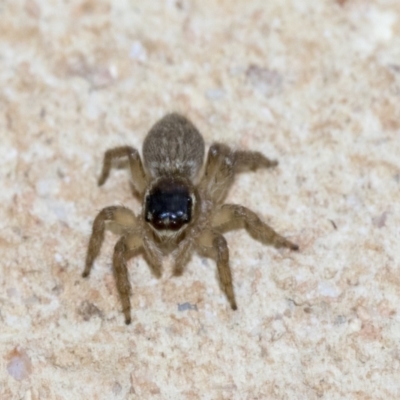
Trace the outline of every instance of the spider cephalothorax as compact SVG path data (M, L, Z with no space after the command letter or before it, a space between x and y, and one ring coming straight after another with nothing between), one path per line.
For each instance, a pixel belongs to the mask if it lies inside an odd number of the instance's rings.
M221 232L234 227L242 226L256 239L277 246L297 250L298 246L281 236L259 219L256 214L243 206L232 204L222 204L236 172L276 166L278 162L268 159L259 152L245 151L234 151L224 144L215 143L210 146L203 174L199 174L203 166L204 152L204 140L193 124L182 115L173 113L165 116L151 128L143 144L143 165L137 149L127 146L110 149L105 154L102 173L99 179L99 186L104 183L108 177L113 162L123 157L128 158L133 186L142 198L142 212L138 217L128 208L121 206L112 206L104 208L95 219L89 244L83 276L88 276L101 247L107 222L118 225L122 234L114 248L113 263L114 273L123 308L126 324L131 323L130 302L131 287L128 279L127 260L139 251L143 251L155 276L160 277L162 270L162 259L164 255L172 252L174 263L174 276L181 275L192 251L196 250L202 254L214 258L216 262L221 286L229 301L232 309L237 309L230 271L228 245Z
M145 219L156 231L178 231L192 220L192 208L194 201L193 195L190 191L189 185L182 179L170 177L161 177L156 183L148 192L145 198L145 205L144 209Z

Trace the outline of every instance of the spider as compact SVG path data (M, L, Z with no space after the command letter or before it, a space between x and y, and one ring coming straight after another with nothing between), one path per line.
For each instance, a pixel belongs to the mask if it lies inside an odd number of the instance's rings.
M220 285L234 311L237 307L232 282L227 241L222 234L230 229L244 227L253 238L280 247L298 250L298 246L277 233L260 219L254 212L240 205L232 204L222 204L236 173L246 170L254 170L261 167L267 168L277 166L277 162L256 151L233 150L223 143L213 143L209 149L206 162L202 169L205 150L203 137L192 123L185 117L176 113L166 115L151 128L143 143L143 164L137 150L129 146L118 147L106 151L98 184L103 185L108 178L112 165L119 161L128 160L133 187L141 198L143 203L141 213L137 216L129 209L123 206L110 206L102 209L95 218L88 247L83 277L87 277L100 250L104 237L105 228L109 225L117 226L122 235L115 245L112 262L114 275L121 302L126 324L131 323L131 308L130 301L131 287L128 276L127 261L139 252L143 253L153 273L157 278L161 277L163 256L171 253L174 261L173 276L181 276L193 250L216 261Z

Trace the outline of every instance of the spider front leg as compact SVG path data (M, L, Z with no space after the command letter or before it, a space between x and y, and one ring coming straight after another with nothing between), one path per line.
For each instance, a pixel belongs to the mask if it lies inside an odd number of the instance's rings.
M111 206L103 209L96 217L93 223L92 233L90 239L86 257L85 268L82 276L86 278L89 274L94 262L100 251L101 246L104 239L104 234L107 222L113 222L124 229L128 230L136 226L136 217L130 209L120 206Z
M117 289L119 293L126 324L131 324L131 306L130 301L131 287L127 267L127 262L132 256L135 251L142 247L142 238L136 233L121 237L115 246L113 257L113 268Z
M128 157L131 175L135 187L140 194L145 190L146 184L146 177L140 156L137 150L130 146L123 146L107 150L104 156L103 166L101 174L98 181L98 185L102 186L108 178L110 171L113 162L120 159L124 157Z
M293 243L282 236L265 223L261 221L259 217L252 211L243 206L231 204L225 204L213 215L212 222L212 226L216 228L223 229L235 228L236 222L245 227L249 234L257 240L269 243L278 248L285 247L294 250L298 250L299 248L298 244Z
M201 250L206 252L210 256L216 260L220 284L221 288L227 297L232 309L236 311L237 307L232 282L232 276L229 264L229 249L226 240L221 234L214 230L207 230L202 233L198 239L198 244Z
M254 170L258 168L267 168L276 166L279 162L269 159L259 152L249 151L234 151L224 144L219 143L215 143L211 145L208 153L204 175L199 187L207 192L216 203L221 202L225 196L231 184L236 173L248 170Z
M192 242L188 240L185 240L181 241L177 249L172 253L172 257L174 261L173 274L173 276L177 277L182 275L185 267L191 256Z
M145 257L153 275L157 278L160 278L162 274L162 263L163 255L157 243L145 235L143 238L143 246L145 253Z

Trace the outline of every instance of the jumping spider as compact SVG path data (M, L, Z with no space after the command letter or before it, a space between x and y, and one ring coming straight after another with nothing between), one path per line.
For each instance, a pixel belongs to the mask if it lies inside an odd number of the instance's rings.
M217 266L221 288L225 293L232 309L237 309L229 263L228 245L222 233L231 228L244 227L253 238L276 246L297 250L298 246L283 237L259 219L255 213L240 205L230 204L222 204L236 173L245 170L254 170L260 167L266 168L276 166L277 162L267 158L259 152L247 151L234 151L224 144L214 143L210 147L203 173L201 175L205 149L204 140L194 125L182 115L174 113L165 116L151 128L143 144L143 165L137 149L128 146L118 147L105 152L102 172L98 182L101 187L107 180L112 164L124 158L128 159L133 186L144 201L139 217L125 206L112 206L104 208L95 218L88 248L83 277L87 277L98 254L104 238L106 223L118 226L122 234L115 246L113 257L113 268L117 289L119 293L126 324L131 323L131 308L130 301L131 287L128 276L127 261L139 251L143 252L154 275L160 278L162 271L162 260L164 255L171 253L175 263L173 271L174 276L180 276L193 250L197 250L201 254L215 259Z

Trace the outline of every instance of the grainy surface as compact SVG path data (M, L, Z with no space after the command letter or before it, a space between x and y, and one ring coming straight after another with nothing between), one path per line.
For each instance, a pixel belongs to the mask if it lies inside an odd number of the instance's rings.
M400 8L399 0L247 1L71 1L7 0L0 3L0 225L0 399L396 399L400 397ZM217 139L244 149L254 149L280 161L278 168L239 176L228 200L249 206L280 232L300 244L302 250L295 254L260 245L241 231L228 234L239 311L232 312L218 286L214 262L193 256L183 277L173 280L168 266L160 282L152 277L142 257L129 263L132 285L132 326L124 325L110 264L115 235L110 233L88 281L80 277L93 218L103 206L122 203L138 212L139 204L131 196L126 172L115 170L103 188L95 186L105 149L126 144L140 147L149 127L165 113L174 110L185 113L203 133L207 144Z

